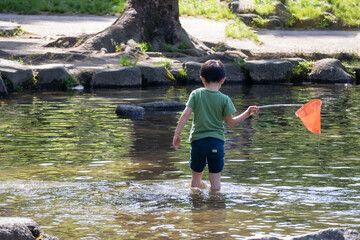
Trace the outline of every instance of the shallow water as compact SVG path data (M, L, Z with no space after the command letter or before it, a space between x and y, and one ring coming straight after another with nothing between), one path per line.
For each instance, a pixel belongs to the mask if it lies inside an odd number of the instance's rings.
M184 128L182 145L179 153L171 149L172 135L181 112L164 114L146 114L142 120L120 119L114 112L117 104L124 103L134 104L162 100L176 100L185 102L191 90L198 86L161 88L145 90L98 91L90 93L46 93L13 95L10 99L0 101L0 216L23 216L32 218L38 222L47 233L65 239L242 239L246 236L269 234L273 236L289 236L330 227L347 227L360 230L360 153L359 149L360 117L360 88L337 85L304 86L300 87L280 85L276 86L258 85L249 87L229 85L223 87L222 91L230 96L239 112L249 105L289 104L288 106L265 108L260 110L258 115L231 129L226 129L226 160L222 180L222 194L210 195L206 172L205 176L206 190L192 191L189 186L190 172L188 167L189 145L186 141L190 127L190 123ZM299 107L290 104L303 104L315 98L323 100L322 117L322 132L321 136L308 132L294 113Z

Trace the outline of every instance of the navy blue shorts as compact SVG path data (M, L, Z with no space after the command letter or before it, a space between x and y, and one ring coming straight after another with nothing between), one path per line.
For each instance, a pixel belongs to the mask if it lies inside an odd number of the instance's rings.
M225 154L224 149L224 141L216 138L209 137L197 140L191 142L190 162L189 164L191 169L196 172L202 172L208 163L209 173L218 173L222 171L224 166L224 158Z

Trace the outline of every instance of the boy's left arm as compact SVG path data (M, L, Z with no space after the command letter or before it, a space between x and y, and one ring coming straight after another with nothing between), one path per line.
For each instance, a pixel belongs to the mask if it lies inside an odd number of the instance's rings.
M177 151L180 146L181 140L181 139L180 135L184 127L190 116L192 112L192 108L188 106L187 105L179 119L178 124L175 131L173 139L173 143L172 144L174 149Z

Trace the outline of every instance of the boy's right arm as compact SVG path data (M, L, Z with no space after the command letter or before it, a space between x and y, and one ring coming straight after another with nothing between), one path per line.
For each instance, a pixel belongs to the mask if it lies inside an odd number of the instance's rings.
M232 114L230 114L224 117L225 122L228 127L233 127L238 124L242 122L249 117L257 113L257 112L259 108L255 106L249 106L247 110L242 113L242 114L235 117L232 116Z
M174 149L177 151L180 145L181 141L181 139L180 135L184 127L190 116L192 112L192 108L191 108L188 106L186 106L186 107L182 113L182 114L179 119L178 124L175 131L173 139L173 143L172 144Z

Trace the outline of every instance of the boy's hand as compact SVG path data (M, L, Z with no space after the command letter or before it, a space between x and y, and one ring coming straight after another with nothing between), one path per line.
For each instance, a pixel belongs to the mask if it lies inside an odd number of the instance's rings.
M259 108L256 106L249 106L247 110L249 114L249 116L251 116L255 115L258 111Z
M173 142L172 143L173 147L177 152L180 146L181 140L181 139L180 135L176 134L175 134L173 138Z

